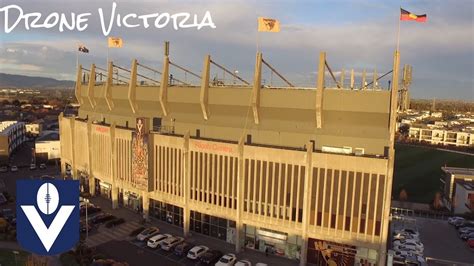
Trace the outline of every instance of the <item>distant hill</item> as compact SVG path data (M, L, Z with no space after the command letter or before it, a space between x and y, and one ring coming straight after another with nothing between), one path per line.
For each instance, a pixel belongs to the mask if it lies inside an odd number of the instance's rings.
M52 78L38 77L29 76L21 75L14 75L10 74L0 73L0 88L46 88L61 87L65 88L69 87L73 87L75 83L74 81L64 80L57 80Z

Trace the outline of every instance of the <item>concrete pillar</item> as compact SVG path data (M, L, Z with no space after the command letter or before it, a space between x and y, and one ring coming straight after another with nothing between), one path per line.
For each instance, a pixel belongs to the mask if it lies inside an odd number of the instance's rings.
M93 148L91 144L92 142L92 120L90 117L87 122L87 126L88 150L88 172L89 188L89 192L91 196L95 196L95 179L93 174L92 165L92 156Z
M190 132L188 131L184 138L184 151L183 174L184 179L183 184L184 189L183 190L183 194L185 202L183 210L183 234L186 238L189 236L190 224L190 213L189 202L190 194L189 196L190 186L190 163L191 159L189 149L189 144Z
M263 57L261 52L257 52L256 59L255 69L254 74L254 79L252 93L252 107L254 119L254 124L259 124L259 120L260 98L261 85L262 67L262 63Z
M323 96L323 92L325 84L325 80L326 58L326 53L324 52L320 52L319 59L318 71L317 82L315 111L316 111L316 125L318 129L322 128L322 124Z
M143 215L143 219L147 220L148 222L149 218L149 196L147 191L144 191L142 194L142 203Z
M88 178L89 182L89 192L91 196L95 196L95 181L94 177L90 175Z
M238 158L237 181L237 206L236 229L235 249L236 253L240 252L243 245L244 240L243 231L244 226L242 221L242 217L244 200L244 157L244 137L242 136L239 141L238 150Z
M61 175L63 178L66 174L66 162L63 160L61 160L60 171L61 171Z
M312 187L310 181L313 175L312 156L314 148L312 142L309 142L306 147L307 149L306 158L305 177L304 181L303 202L302 233L302 243L300 257L300 266L305 266L307 261L308 239L308 233L307 235L310 214L311 196L312 193L311 188Z
M111 192L112 200L112 209L116 209L120 206L118 206L118 202L119 188L117 186L113 185L112 186Z

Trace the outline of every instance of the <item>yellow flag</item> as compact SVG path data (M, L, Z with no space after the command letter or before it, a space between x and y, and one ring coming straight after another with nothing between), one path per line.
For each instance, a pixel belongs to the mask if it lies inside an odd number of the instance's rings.
M270 18L258 17L258 31L261 32L280 32L280 23L278 20Z
M122 38L116 37L108 37L108 47L111 48L122 48L123 44L123 42Z

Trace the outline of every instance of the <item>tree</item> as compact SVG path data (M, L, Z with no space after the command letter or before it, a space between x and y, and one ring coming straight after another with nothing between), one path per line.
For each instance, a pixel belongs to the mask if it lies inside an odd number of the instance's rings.
M402 201L407 201L408 197L407 193L405 189L402 189L399 194L399 200Z

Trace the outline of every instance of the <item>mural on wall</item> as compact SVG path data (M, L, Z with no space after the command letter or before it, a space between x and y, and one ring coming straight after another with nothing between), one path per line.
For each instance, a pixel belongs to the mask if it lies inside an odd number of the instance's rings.
M133 182L137 188L147 190L148 188L148 131L147 127L146 118L136 118L136 130L132 134L132 178Z
M316 239L308 238L308 262L317 265L346 266L355 264L355 256L357 252L355 246L341 244L333 242Z

